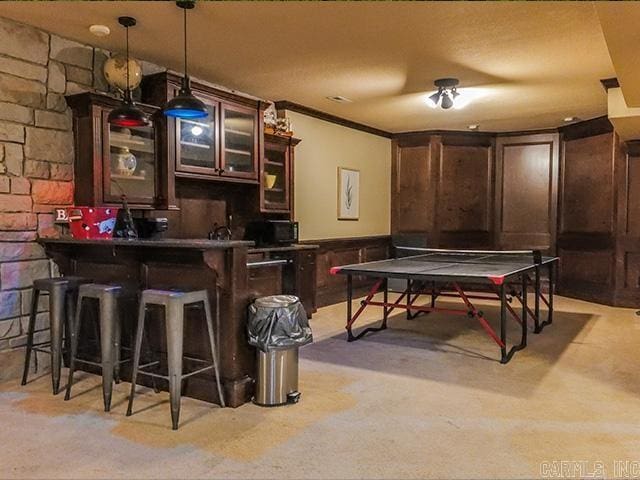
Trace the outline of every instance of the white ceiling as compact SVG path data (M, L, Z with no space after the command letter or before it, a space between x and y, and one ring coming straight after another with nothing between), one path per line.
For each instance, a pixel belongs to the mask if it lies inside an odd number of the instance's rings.
M558 127L568 115L586 119L607 114L607 97L598 80L615 76L595 7L589 2L199 2L190 14L190 71L197 77L272 100L287 100L381 129L394 132L434 129L465 129L470 124L478 124L483 131L508 131ZM136 56L178 70L182 68L181 12L173 2L103 1L67 2L0 2L0 15L40 27L63 36L109 49L122 49L125 37L116 20L119 15L135 16L139 24L131 32L132 51ZM459 77L462 87L479 96L464 110L432 110L423 103L436 77ZM89 24L108 24L113 34L101 39L88 33ZM354 102L340 105L325 97L341 94Z

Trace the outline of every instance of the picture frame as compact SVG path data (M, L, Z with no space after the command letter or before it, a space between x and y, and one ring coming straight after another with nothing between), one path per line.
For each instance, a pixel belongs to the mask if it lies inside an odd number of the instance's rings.
M360 171L355 169L343 167L338 167L338 181L337 216L338 220L348 220L355 221L359 220L359 210L360 188L359 184L360 178Z

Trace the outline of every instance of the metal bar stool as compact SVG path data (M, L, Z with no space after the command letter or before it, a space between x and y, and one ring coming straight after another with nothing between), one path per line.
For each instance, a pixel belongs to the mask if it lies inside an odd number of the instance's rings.
M66 391L65 400L70 400L71 391L75 369L75 364L78 362L101 367L102 373L102 383L104 407L105 412L110 411L113 382L119 383L119 376L120 364L129 360L120 361L120 354L121 328L118 308L118 298L124 294L122 286L90 283L81 285L79 289L74 323L71 338L71 353L69 373L69 378ZM99 305L99 321L101 362L96 362L77 358L78 352L78 344L81 325L83 300L91 298L96 299Z
M206 290L186 292L147 289L143 291L141 295L132 369L131 392L126 416L131 416L135 392L136 382L138 373L155 378L161 378L169 381L170 400L172 424L173 430L177 430L179 422L182 380L191 376L213 369L215 374L216 383L221 406L225 407L224 399L219 374L214 336L213 323L208 295ZM183 341L184 311L186 306L199 303L203 305L212 356L212 363L188 373L183 373L183 359L207 364L209 361L183 356ZM163 306L165 315L167 350L168 376L143 370L156 365L158 361L149 363L145 365L139 365L147 309L148 305Z
M38 279L33 282L32 293L31 309L27 333L27 341L23 374L21 384L26 386L30 367L32 351L45 353L51 355L51 370L53 395L57 394L59 390L63 350L69 353L69 339L71 332L71 325L74 313L74 303L79 285L91 281L80 277L70 276ZM34 344L34 338L39 298L42 292L47 292L49 296L49 312L50 340ZM36 359L36 372L37 370L37 356Z

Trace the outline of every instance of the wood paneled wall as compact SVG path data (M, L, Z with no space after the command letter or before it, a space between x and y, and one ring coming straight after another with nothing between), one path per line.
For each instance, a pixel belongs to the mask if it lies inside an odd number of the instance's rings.
M446 245L455 248L488 248L492 245L493 215L494 140L490 137L478 135L472 136L460 134L434 135L407 134L401 135L393 142L392 179L392 232L397 234L408 233L421 233L425 235L430 246Z
M539 249L560 256L558 292L565 295L619 306L637 306L640 302L640 141L622 145L605 117L549 131L527 134L498 134L429 132L398 135L394 140L392 168L392 234L423 233L429 246L448 248Z
M424 233L430 246L448 248L504 248L536 248L551 252L555 252L556 219L559 137L558 133L496 137L484 134L445 133L436 135L424 135L412 134L399 137L394 143L394 157L392 165L392 234Z
M315 244L321 246L317 252L316 264L317 294L316 300L318 308L346 300L346 277L342 275L330 275L329 271L332 266L366 262L390 258L391 253L391 237L387 235L375 236L352 238L319 240L307 241L302 243ZM353 277L354 295L364 294L372 283L370 279L357 277Z

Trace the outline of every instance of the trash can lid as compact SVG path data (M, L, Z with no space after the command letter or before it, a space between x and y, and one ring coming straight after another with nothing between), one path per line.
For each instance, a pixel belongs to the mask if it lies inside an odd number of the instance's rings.
M299 298L295 296L291 295L275 295L271 296L261 297L256 299L254 303L256 307L271 308L284 308L295 303L299 302Z

